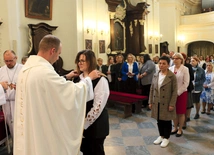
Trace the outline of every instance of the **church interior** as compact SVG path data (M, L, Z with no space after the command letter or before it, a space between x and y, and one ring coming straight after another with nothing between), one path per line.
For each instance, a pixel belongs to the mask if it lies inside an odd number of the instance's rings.
M71 0L46 0L49 6L33 6L34 0L25 0L21 1L9 0L0 0L0 66L4 66L4 60L2 56L5 50L9 49L14 50L20 63L23 56L37 55L39 42L45 34L52 34L58 37L62 43L62 52L59 59L54 66L57 72L62 75L75 68L75 58L77 53L84 49L91 49L95 54L97 58L102 58L105 65L109 56L114 56L120 53L126 56L129 53L138 56L145 54L149 54L151 58L173 51L186 53L189 57L195 55L201 56L213 55L214 51L214 0ZM105 142L105 149L106 155L158 155L162 154L177 155L209 155L213 154L214 148L214 112L210 115L201 115L201 120L194 120L194 109L191 116L191 120L188 124L183 136L179 138L172 136L170 138L170 144L166 149L152 144L158 135L156 120L151 118L151 111L142 110L141 114L134 114L130 117L126 118L121 117L121 109L109 108L110 133ZM8 151L5 146L0 146L0 155L6 155Z
M41 36L36 37L38 40L34 41L34 35L32 25L36 25L40 23L48 24L51 28L44 33L42 32L39 34L51 33L60 38L63 44L63 50L61 54L63 61L63 68L69 70L74 68L74 58L77 52L86 48L91 48L95 53L97 58L100 57L107 63L108 54L127 53L132 53L138 55L147 53L152 57L157 55L160 56L164 52L172 51L177 52L185 52L190 56L195 54L200 55L213 54L213 10L213 0L122 0L89 0L71 1L63 0L59 2L51 0L51 7L49 13L50 17L42 16L38 13L31 15L29 9L24 1L13 3L13 0L1 0L0 5L2 8L0 11L0 50L1 54L7 49L13 49L18 56L19 61L24 55L30 55L33 47L37 44ZM0 66L4 64L1 56L0 61Z

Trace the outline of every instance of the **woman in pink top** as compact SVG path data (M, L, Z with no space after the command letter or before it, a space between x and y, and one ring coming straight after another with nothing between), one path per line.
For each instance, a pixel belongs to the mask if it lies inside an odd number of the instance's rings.
M189 77L189 72L188 68L183 65L184 64L184 60L182 54L178 53L175 53L172 58L173 60L174 65L168 69L170 69L176 75L178 88L177 94L176 111L177 116L176 119L173 120L174 125L174 129L172 130L171 134L176 134L176 137L178 137L182 136L183 132L182 133L182 128L184 124L185 120L186 107L187 101L187 88L189 84L189 80L190 76ZM179 128L178 126L179 123Z

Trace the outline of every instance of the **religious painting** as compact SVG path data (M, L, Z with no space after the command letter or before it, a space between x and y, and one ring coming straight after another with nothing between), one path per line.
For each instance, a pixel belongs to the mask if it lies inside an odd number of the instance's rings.
M105 40L99 40L99 53L105 53Z
M149 44L149 52L151 55L152 51L152 44Z
M121 20L115 19L117 20L113 20L109 21L111 22L110 26L111 24L110 32L111 30L111 41L110 48L112 52L121 53L125 53L126 49L125 34L125 23L120 21Z
M85 49L89 49L92 50L92 40L86 39L85 42Z
M114 40L115 50L123 50L123 45L124 47L123 43L124 45L123 39L124 41L123 37L124 38L123 32L123 28L121 24L119 22L115 22L114 27L114 33L115 31L114 35L115 41Z
M25 0L25 16L29 18L40 19L47 20L51 20L52 18L52 0Z
M155 53L158 54L158 45L156 43L155 48Z

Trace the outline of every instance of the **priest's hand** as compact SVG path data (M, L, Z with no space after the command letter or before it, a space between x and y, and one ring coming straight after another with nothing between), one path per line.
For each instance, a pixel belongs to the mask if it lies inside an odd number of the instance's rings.
M101 73L97 70L93 70L92 73L91 71L89 75L88 75L91 79L92 80L96 79L101 76L100 75Z
M0 82L0 83L4 89L5 90L9 89L8 88L8 82Z
M12 89L16 90L16 84L11 84L11 91Z
M71 78L79 76L78 72L74 70L64 76L67 80L70 80Z

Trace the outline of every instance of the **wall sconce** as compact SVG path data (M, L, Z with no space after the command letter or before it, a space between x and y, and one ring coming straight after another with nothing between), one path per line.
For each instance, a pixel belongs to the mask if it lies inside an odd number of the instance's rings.
M182 46L185 39L185 36L184 35L180 35L179 37L178 35L177 42L178 46Z
M149 31L148 33L148 37L151 41L153 37L153 32Z
M156 41L161 40L163 36L164 35L157 33L159 32L155 32L153 35L153 32L149 31L151 32L148 32L148 36L150 40L154 39Z
M100 32L101 35L106 35L110 32L107 30L101 29Z
M95 31L95 29L91 28L87 28L86 31L87 35L88 34L94 35Z
M162 40L163 35L161 33L159 36L159 40Z
M91 20L85 20L84 23L85 30L87 34L91 34L91 35L95 34L96 26L96 22Z
M155 33L154 38L156 41L161 40L163 36L162 34Z
M98 27L98 30L102 36L103 35L108 34L109 30L109 27L107 23L103 22L98 22L97 29Z

